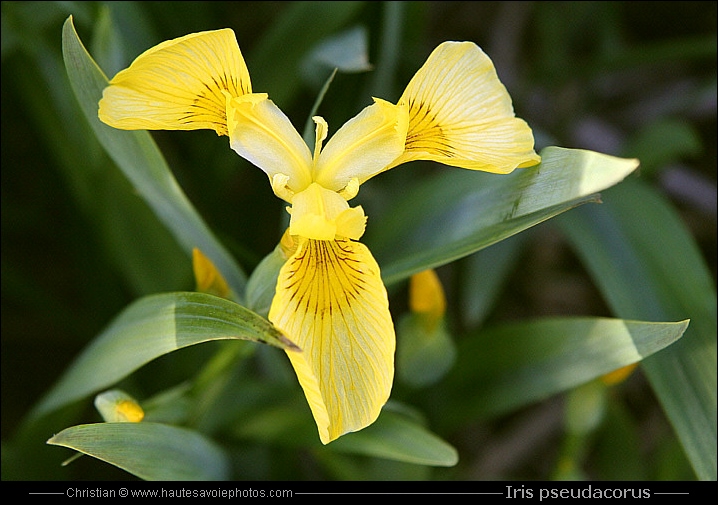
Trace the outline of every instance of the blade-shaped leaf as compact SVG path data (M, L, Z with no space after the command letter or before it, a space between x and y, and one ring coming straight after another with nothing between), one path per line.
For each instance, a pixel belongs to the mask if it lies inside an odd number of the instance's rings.
M406 417L385 408L375 423L358 432L348 434L326 446L328 450L358 454L429 466L455 466L459 459L457 450L449 444L414 421Z
M70 448L109 463L145 480L170 480L174 481L219 480L228 480L230 466L227 456L216 444L197 432L183 428L163 424L141 422L139 423L104 423L80 425L68 428L49 439L48 444Z
M450 169L416 188L390 208L384 209L380 221L372 221L373 225L367 228L366 241L382 267L382 274L386 283L390 284L422 270L439 266L472 253L586 202L599 200L596 193L616 184L637 168L639 160L618 158L590 151L547 146L541 153L542 163L535 167L517 170L507 176L463 170Z
M322 445L317 434L317 429L306 406L306 400L299 394L293 394L289 388L283 387L272 392L270 402L264 394L260 404L241 410L242 423L233 423L232 432L241 440L293 448L311 448L321 454L336 452L348 453L432 466L454 466L459 458L456 449L417 421L415 413L404 405L391 401L384 406L376 422L359 431L346 434L326 445ZM258 388L266 391L266 384L253 383L249 380L237 385L238 390L243 391L243 398L255 399Z
M638 361L664 348L679 339L688 325L688 321L672 323L654 323L605 318L551 318L501 325L484 331L459 343L458 360L453 373L448 376L448 385L442 390L454 392L460 396L454 409L462 419L495 416L546 398L596 378L621 367Z
M180 188L155 143L147 131L121 131L105 125L97 117L98 103L109 81L86 50L76 33L70 16L63 26L63 54L68 75L75 95L86 118L103 147L161 220L173 234L190 258L193 248L197 247L212 260L230 285L236 296L242 296L247 277L230 255L213 235Z
M699 478L706 480L716 480L716 333L716 304L715 285L692 237L668 202L648 186L636 180L607 192L605 206L569 214L558 221L587 266L615 314L622 317L662 320L691 318L691 326L678 344L642 363L642 367L674 428Z
M149 296L139 299L125 309L81 354L35 409L35 415L40 415L112 385L147 363L163 355L184 347L212 340L233 339L248 340L265 343L281 348L298 349L285 336L268 321L251 311L231 301L207 294L194 292L177 292Z

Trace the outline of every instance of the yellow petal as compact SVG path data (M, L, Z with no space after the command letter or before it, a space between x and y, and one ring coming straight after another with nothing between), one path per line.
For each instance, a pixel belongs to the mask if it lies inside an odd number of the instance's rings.
M602 376L601 380L605 385L610 386L615 385L623 381L631 375L631 374L638 365L638 362L619 368Z
M415 274L410 278L409 287L409 306L411 311L417 313L426 315L426 321L430 331L443 317L446 310L446 303L444 291L440 280L435 270L430 269Z
M144 411L140 406L136 400L122 390L115 389L103 392L97 395L94 402L96 408L103 418L105 422L141 422L145 415Z
M142 408L136 403L129 401L124 401L119 403L116 408L118 415L125 419L128 422L139 422L143 419L145 414Z
M375 421L390 394L394 370L395 335L386 293L377 264L364 244L347 240L323 241L300 238L297 250L280 271L276 292L269 313L269 319L295 342L304 352L287 352L306 396L317 425L321 442L326 444L346 433L362 429Z
M227 282L211 260L197 248L193 248L192 260L193 270L195 278L197 291L212 294L224 298L229 298L231 293Z
M312 118L315 123L315 144L313 154L313 164L315 164L321 151L323 143L326 138L328 134L328 124L323 117L319 116L313 116Z
M291 202L291 194L305 189L311 182L312 157L308 147L287 116L264 94L252 94L233 99L228 102L228 123L231 148L244 158L263 170L269 177L275 193L281 198Z
M341 127L329 140L320 154L313 178L324 187L336 191L342 191L354 178L360 184L379 173L403 152L408 124L407 109L376 98L375 103L367 107ZM353 190L354 196L358 187Z
M311 183L308 188L293 196L291 212L290 229L290 234L318 240L332 240L336 237L358 239L364 234L366 218L361 207L351 208L345 199L337 193L322 187L316 183Z
M99 106L99 118L107 124L116 128L130 130L142 129L177 130L212 129L220 135L226 135L226 93L233 97L251 93L251 84L247 68L237 43L234 32L230 28L196 33L164 42L144 52L126 69L119 72L104 91Z
M453 166L497 173L507 173L518 167L533 166L541 159L534 151L534 140L531 130L524 121L515 117L510 96L498 78L492 61L479 47L470 42L445 42L438 46L409 83L399 102L409 110L409 125L404 154L393 162L392 166L414 160L429 160Z

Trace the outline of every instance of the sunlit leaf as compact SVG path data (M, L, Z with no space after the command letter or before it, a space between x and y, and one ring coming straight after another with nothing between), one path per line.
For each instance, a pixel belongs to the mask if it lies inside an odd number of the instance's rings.
M597 193L618 183L637 168L638 160L618 158L590 151L548 147L541 152L542 162L538 166L525 169L519 169L508 175L501 175L448 168L439 175L411 190L390 207L383 209L381 219L371 220L364 240L371 249L382 268L382 276L387 284L401 280L416 272L444 264L470 254L586 202L598 202ZM406 167L400 166L392 170L401 170Z
M229 478L230 465L227 456L219 447L198 432L163 424L143 422L139 423L106 423L79 425L68 428L49 439L48 444L70 448L109 463L145 480L197 481L202 480L225 480Z
M485 418L506 413L582 384L620 367L639 361L668 346L680 338L688 325L688 321L672 323L656 323L604 318L552 318L505 324L487 329L459 343L457 364L447 378L443 390L458 396L450 409L459 419Z
M265 343L281 348L295 348L293 344L268 321L249 310L231 301L207 294L192 292L176 292L149 296L139 299L125 309L81 354L35 409L35 415L40 415L110 386L145 364L163 355L184 347L213 340L239 339Z
M695 242L674 210L658 193L639 181L632 181L607 192L605 205L594 209L585 209L565 215L558 221L587 266L615 314L621 317L660 320L690 318L691 324L681 341L667 350L641 363L642 367L674 428L699 478L706 480L716 480L716 333L716 302L715 285Z

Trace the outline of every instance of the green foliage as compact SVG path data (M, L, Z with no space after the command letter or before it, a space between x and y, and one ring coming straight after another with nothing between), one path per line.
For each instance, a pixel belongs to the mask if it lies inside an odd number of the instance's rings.
M218 446L196 431L192 431L169 425L146 422L138 423L109 423L104 423L73 426L59 433L48 440L49 444L70 448L112 464L146 480L225 480L230 476L228 456Z
M296 479L385 480L445 479L716 479L716 272L704 260L715 256L715 25L715 5L695 3L261 2L2 2L3 127L3 338L3 479L107 479L134 476L149 480ZM370 216L365 241L381 266L398 332L397 373L391 399L374 425L324 446L319 442L309 408L282 349L291 344L265 320L282 256L276 245L287 223L282 204L272 194L264 174L231 152L225 139L208 132L123 132L98 121L95 106L109 77L149 46L189 32L226 27L234 28L256 90L267 91L298 126L315 112L340 125L377 96L393 101L434 46L445 40L475 40L493 59L518 113L534 130L543 163L502 177L415 161L366 182L357 198ZM405 307L405 284L410 274L436 267L447 288L447 313L437 334L427 334ZM197 245L215 264L232 288L232 301L193 291L191 252ZM140 423L105 422L91 407L111 387L138 401L146 416ZM641 365L625 382L610 386L600 380L605 373L635 362ZM702 191L671 191L670 173L698 180ZM543 444L529 436L541 415L553 425ZM60 466L75 453L86 456ZM659 9L652 23L644 14Z

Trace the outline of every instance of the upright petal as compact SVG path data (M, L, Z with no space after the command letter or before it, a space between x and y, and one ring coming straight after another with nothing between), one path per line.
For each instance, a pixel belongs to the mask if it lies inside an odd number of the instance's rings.
M226 135L226 93L234 97L252 92L247 68L237 43L234 32L230 28L196 33L161 43L139 55L129 67L117 73L104 91L99 106L99 118L107 124L116 128L130 130L142 129L177 130L212 129L220 135Z
M231 148L244 158L263 170L269 177L275 193L290 203L294 193L304 190L311 182L312 157L308 147L287 116L264 94L252 94L229 100L228 105L228 124Z
M289 336L304 352L287 353L306 396L317 425L321 442L326 444L346 433L362 429L375 421L390 394L394 369L395 336L386 293L377 264L366 247L361 243L347 240L325 241L300 238L297 250L280 271L276 292L269 313L269 319Z
M374 98L375 103L365 108L356 116L343 125L330 139L322 151L315 168L314 180L326 188L336 191L340 191L347 187L354 178L358 182L354 194L359 185L382 170L393 160L403 152L408 124L408 116L405 108ZM350 198L356 195L350 194L346 198Z
M498 78L492 60L472 42L444 42L435 49L407 86L399 102L409 110L409 125L404 154L393 162L392 167L413 160L430 160L453 166L497 173L507 173L518 167L533 166L541 160L534 150L534 140L531 130L524 121L515 117L510 96Z

